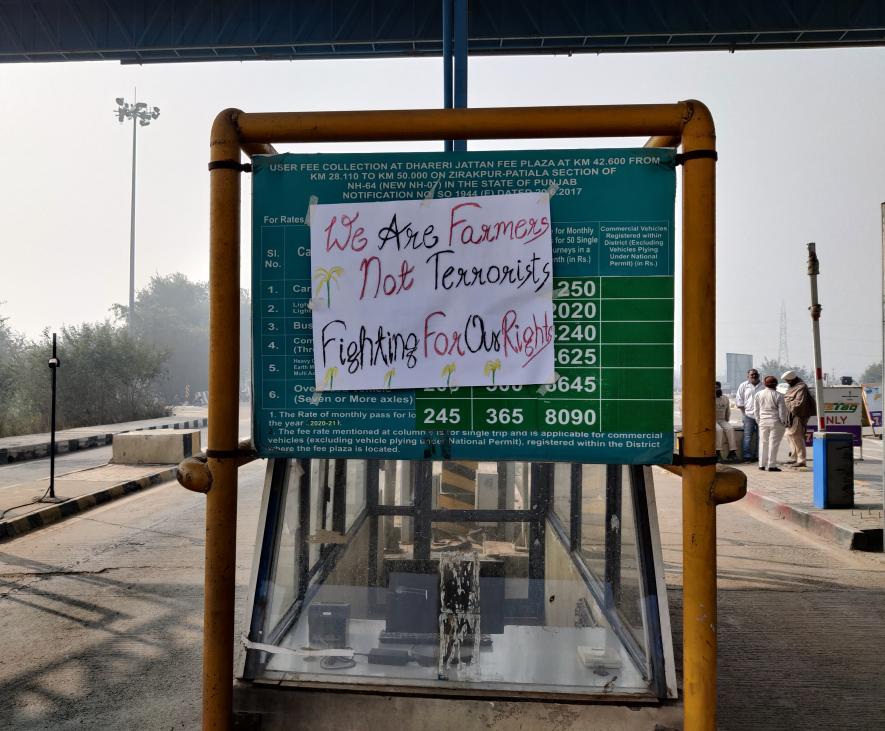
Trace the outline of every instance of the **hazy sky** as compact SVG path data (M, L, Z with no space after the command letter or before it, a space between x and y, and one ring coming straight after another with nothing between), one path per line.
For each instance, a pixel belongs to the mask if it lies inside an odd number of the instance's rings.
M716 120L719 152L717 202L718 251L717 360L722 371L725 351L752 353L758 359L778 356L780 304L786 305L790 361L811 366L812 356L805 243L818 242L824 369L857 376L868 364L881 358L881 201L885 200L885 150L881 126L885 115L885 52L884 48L810 51L480 58L470 59L470 106L657 103L697 97L710 107ZM44 328L105 319L112 303L128 301L131 124L119 125L113 113L116 96L137 97L162 109L160 119L139 133L136 286L144 286L152 274L180 271L197 280L208 279L208 133L215 114L229 105L252 111L437 107L441 99L441 61L437 59L265 62L124 66L108 63L0 65L0 138L4 143L4 170L0 180L0 314L16 329L33 336ZM641 145L643 140L472 143L471 149ZM244 187L243 285L249 286L248 185ZM437 143L383 145L383 149L442 149ZM324 149L369 150L381 147L336 145ZM320 146L278 146L282 149L320 151Z

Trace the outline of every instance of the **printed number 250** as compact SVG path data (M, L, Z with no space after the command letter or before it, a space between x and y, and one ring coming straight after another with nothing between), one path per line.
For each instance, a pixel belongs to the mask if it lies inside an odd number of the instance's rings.
M423 415L423 424L447 424L456 425L461 422L460 408L442 408L440 409L426 408Z

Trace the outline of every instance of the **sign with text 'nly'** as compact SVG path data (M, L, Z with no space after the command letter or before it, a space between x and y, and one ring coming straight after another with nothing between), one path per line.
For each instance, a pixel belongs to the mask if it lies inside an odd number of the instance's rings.
M862 446L863 387L859 386L824 386L823 391L824 401L823 412L826 431L852 433L854 446ZM810 446L813 442L813 434L817 429L817 415L813 415L808 419L806 437L806 443Z
M399 389L493 385L548 384L554 382L551 231L548 194L525 193L484 197L315 205L310 210L314 376L317 391Z
M619 149L444 153L280 155L253 158L253 439L261 456L286 457L569 461L607 463L665 463L671 461L673 441L673 216L676 189L672 149ZM533 219L530 230L550 236L551 253L544 255L540 238L528 244L509 240L520 220L522 235ZM527 360L531 343L539 370L526 378L509 373ZM519 320L519 329L502 325L507 301ZM414 367L404 351L406 340L416 346ZM489 214L489 220L471 222L476 213Z

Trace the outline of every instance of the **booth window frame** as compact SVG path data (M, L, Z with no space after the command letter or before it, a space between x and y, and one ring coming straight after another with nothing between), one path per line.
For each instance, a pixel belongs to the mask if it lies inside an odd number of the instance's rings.
M382 460L359 460L365 463L365 502L350 525L346 525L346 459L326 460L335 462L332 486L323 485L324 515L330 499L332 504L332 530L346 538L344 543L322 544L313 565L309 560L311 500L311 459L270 459L265 484L266 497L259 524L260 553L254 575L248 640L277 646L296 623L353 538L369 520L368 584L378 586L379 517L404 516L414 520L414 559L430 558L432 527L433 522L525 522L529 524L529 599L508 599L511 617L515 609L522 617L542 616L545 599L545 543L548 524L569 555L572 565L648 684L650 693L661 700L668 697L665 644L673 641L664 634L660 611L669 611L666 597L661 601L652 541L647 486L651 469L640 465L605 465L605 569L603 577L593 571L581 551L582 515L582 463L570 463L569 521L565 522L552 510L554 463L531 463L531 509L449 509L432 507L432 461L413 462L414 500L410 505L379 504L379 479ZM293 599L274 627L266 630L285 499L298 499L297 561L297 588ZM624 489L630 490L630 509L635 531L643 618L644 646L637 640L620 606L621 580L621 531ZM260 680L272 655L268 652L247 648L241 674L243 680ZM285 496L294 470L297 483L294 496ZM325 463L321 472L325 479L329 474Z

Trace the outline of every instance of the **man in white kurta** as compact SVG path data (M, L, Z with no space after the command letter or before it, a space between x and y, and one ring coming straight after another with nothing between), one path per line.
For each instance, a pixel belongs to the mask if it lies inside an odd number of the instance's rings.
M783 395L776 391L778 380L775 376L766 376L764 380L765 388L755 394L753 401L754 417L758 425L759 433L759 469L777 472L781 471L777 464L777 453L787 425L789 418Z

